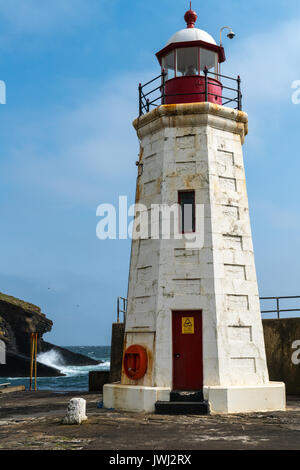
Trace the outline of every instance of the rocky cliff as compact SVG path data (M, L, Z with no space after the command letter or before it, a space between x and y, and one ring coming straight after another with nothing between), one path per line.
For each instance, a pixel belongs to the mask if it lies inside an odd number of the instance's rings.
M51 331L53 324L53 322L44 315L39 307L7 295L0 293L0 330L2 330L2 335L7 345L8 350L28 356L30 355L30 337L31 333L39 333L39 344L44 334Z
M0 293L0 339L6 343L7 355L7 364L4 366L0 366L0 377L27 377L29 372L30 342L31 333L39 333L38 348L38 353L47 351L57 348L66 365L93 365L99 362L82 355L73 353L63 348L52 345L43 341L43 335L52 330L53 322L46 317L37 306L7 295ZM51 377L62 375L58 370L39 363L38 370L38 375Z

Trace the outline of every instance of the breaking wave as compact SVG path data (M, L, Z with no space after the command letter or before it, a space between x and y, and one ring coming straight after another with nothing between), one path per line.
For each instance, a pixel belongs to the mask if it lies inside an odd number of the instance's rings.
M64 359L63 358L59 352L53 349L52 350L42 353L38 354L37 360L43 364L52 367L59 369L63 366L65 365Z
M57 369L67 377L84 375L93 370L106 370L111 366L109 361L102 362L97 365L81 366L67 365L59 351L53 349L45 353L41 353L37 356L38 361L48 366L53 367Z
M71 346L66 348L76 353L80 353L92 358L104 362L90 366L71 366L66 364L61 354L56 350L52 350L38 355L38 361L48 366L54 367L61 371L64 376L51 378L43 377L38 377L38 390L52 390L57 392L64 391L87 391L89 387L89 371L100 370L109 370L110 366L110 347L106 346ZM28 389L29 385L29 378L2 378L0 382L10 382L16 385L25 385Z

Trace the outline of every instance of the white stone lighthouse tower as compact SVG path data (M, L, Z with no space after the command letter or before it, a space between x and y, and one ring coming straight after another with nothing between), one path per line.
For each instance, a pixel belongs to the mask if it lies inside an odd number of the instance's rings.
M248 131L248 118L241 105L240 78L231 79L220 75L220 63L225 61L224 49L207 33L194 27L198 15L190 9L185 16L187 27L174 35L157 55L163 71L156 85L154 80L140 88L140 116L133 122L141 145L136 194L137 211L136 220L142 221L141 214L149 216L150 232L132 242L122 379L120 384L109 384L104 386L104 407L135 411L159 412L169 404L180 404L183 395L190 396L199 412L203 412L206 403L211 412L247 412L285 409L285 387L283 383L269 383L249 215L242 147ZM164 222L168 225L171 219L176 221L168 236L161 228ZM154 218L158 206L161 220Z

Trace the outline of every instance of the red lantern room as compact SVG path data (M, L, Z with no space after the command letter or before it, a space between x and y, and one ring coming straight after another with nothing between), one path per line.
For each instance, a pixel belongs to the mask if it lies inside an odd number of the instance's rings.
M229 26L222 27L220 31L220 45L218 45L211 35L206 32L195 27L197 15L190 6L184 17L188 27L181 30L172 36L165 47L160 51L156 55L161 66L161 74L143 85L139 83L139 116L149 112L154 107L162 105L208 102L223 106L229 106L242 111L242 103L241 80L239 75L237 78L221 75L221 63L225 61L225 53L222 44L222 30L229 29L227 37L232 40L236 35Z
M201 29L195 28L195 24L197 20L197 14L191 8L186 13L184 18L187 24L187 28L181 30L172 36L165 47L160 51L156 55L162 68L162 73L165 73L165 104L170 104L200 102L207 101L222 105L222 85L218 79L219 64L225 61L225 54L222 46L218 46L212 36ZM206 93L205 92L205 75L209 76Z

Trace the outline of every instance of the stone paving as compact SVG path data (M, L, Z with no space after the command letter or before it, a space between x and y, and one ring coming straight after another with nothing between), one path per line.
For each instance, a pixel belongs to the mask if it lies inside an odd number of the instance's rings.
M97 404L102 399L101 395L84 393L24 392L0 396L0 449L13 450L133 450L205 450L222 449L226 450L290 449L300 449L300 398L289 399L287 411L283 412L205 416L160 416L118 412L98 408ZM62 425L68 402L73 397L84 397L87 402L88 421L79 426Z

